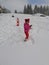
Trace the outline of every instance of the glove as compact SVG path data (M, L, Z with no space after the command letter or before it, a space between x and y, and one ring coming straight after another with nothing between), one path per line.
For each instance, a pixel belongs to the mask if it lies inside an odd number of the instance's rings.
M29 26L32 27L32 25Z
M30 29L33 29L31 27L33 26L31 25L30 24Z

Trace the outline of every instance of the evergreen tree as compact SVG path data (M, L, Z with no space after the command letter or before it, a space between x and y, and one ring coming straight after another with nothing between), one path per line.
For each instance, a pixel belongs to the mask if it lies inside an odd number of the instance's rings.
M27 14L30 14L30 7L28 3L27 8Z
M2 8L4 7L0 6L0 13L11 13L10 10L6 9L8 8Z
M48 7L47 5L45 14L48 15L49 15L49 5Z
M33 13L32 8L32 6L28 4L27 7L25 4L24 9L24 14L32 14Z
M39 13L43 13L43 9L41 4L39 11Z
M37 12L38 8L36 4L34 8L34 13L39 13Z
M17 10L15 10L15 13L17 13Z
M27 12L27 9L25 4L24 9L24 14L28 13Z
M43 14L45 14L46 10L45 5L43 8Z
M40 13L40 9L41 8L37 7L37 13Z
M0 13L2 13L2 7L0 5Z
M30 14L34 13L33 12L31 4L30 5Z

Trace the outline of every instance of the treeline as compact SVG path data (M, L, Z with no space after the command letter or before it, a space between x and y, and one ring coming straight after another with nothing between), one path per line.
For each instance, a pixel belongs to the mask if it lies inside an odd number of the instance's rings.
M18 13L25 14L34 14L39 13L47 15L49 15L49 6L41 6L43 5L39 6L35 5L34 8L35 9L33 9L31 4L27 4L29 5L25 5L23 11L21 12L17 12L17 10L14 11L14 13ZM6 8L2 7L1 5L0 8L0 13L11 13L11 11Z
M0 13L11 13L11 11L6 8L5 8L0 5Z
M39 13L47 15L49 15L49 6L41 6L43 5L39 6L35 5L34 8L35 9L32 9L32 5L27 4L29 5L26 6L25 4L23 13L26 14L34 14Z
M49 15L49 6L40 6L40 7L36 5L35 4L34 11L33 9L34 13L39 13L47 15Z

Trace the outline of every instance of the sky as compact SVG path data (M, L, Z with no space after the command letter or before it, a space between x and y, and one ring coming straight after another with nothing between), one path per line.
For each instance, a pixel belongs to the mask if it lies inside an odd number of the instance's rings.
M14 10L21 11L23 10L24 6L24 5L29 4L36 5L34 4L40 5L44 5L42 4L49 5L49 0L0 0L0 5L2 5L2 6L7 8L13 12Z
M45 4L45 5L49 4L49 0L28 0L29 3L34 4L41 5Z

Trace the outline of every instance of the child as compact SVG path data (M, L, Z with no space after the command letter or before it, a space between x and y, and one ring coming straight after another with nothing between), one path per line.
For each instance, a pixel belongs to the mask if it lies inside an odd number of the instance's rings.
M16 26L19 26L19 18L17 18L16 22Z
M32 25L29 25L29 23L30 19L25 19L24 28L24 32L26 36L24 41L26 41L29 37L29 30L30 30Z

